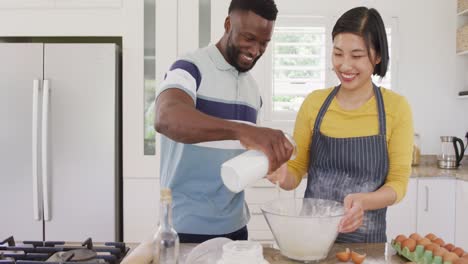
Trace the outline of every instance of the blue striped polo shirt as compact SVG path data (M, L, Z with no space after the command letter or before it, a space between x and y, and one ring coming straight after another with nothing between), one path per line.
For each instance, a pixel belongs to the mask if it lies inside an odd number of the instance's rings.
M236 194L229 191L224 185L220 176L221 164L245 151L239 141L230 140L192 144L185 144L174 141L162 135L161 140L161 165L160 170L161 186L171 188L173 196L173 224L177 232L182 233L218 235L234 232L247 224L250 216L244 197L244 191ZM257 114L261 106L261 100L258 86L250 73L240 73L224 59L221 53L215 45L210 45L178 59L171 67L160 86L158 94L168 89L179 89L185 92L192 98L197 110L212 116L237 122L256 124Z

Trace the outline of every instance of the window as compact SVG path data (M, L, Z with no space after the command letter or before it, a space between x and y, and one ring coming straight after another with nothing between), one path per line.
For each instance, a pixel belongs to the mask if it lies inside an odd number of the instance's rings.
M272 41L270 45L271 60L269 66L267 63L267 85L273 89L265 94L272 100L265 105L267 114L265 116L265 121L293 121L305 97L312 91L336 85L338 80L331 68L331 50L332 44L331 31L336 19L319 17L278 17ZM395 62L393 45L396 20L392 18L386 25L387 36L389 45L390 63L386 76L381 81L379 76L372 76L373 82L390 90L395 82Z
M144 3L144 118L144 155L155 155L155 135L156 133L153 127L155 113L154 106L156 83L156 75L155 68L156 64L155 55L155 0L145 0Z
M284 111L297 111L302 103L305 95L315 88L324 87L325 81L325 27L277 27L273 39L273 47L274 51L273 56L273 112Z

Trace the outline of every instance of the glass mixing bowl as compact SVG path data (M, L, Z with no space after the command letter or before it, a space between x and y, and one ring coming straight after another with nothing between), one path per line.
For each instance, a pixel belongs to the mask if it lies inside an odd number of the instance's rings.
M326 258L328 253L338 234L339 223L344 213L344 208L342 204L335 201L309 198L299 199L292 198L290 199L279 199L268 202L262 205L261 209L280 249L281 254L291 259L307 262L317 261Z

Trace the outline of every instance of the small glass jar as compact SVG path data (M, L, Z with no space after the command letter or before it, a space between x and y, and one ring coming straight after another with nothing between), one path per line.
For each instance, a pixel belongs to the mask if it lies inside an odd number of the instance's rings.
M414 134L414 139L412 157L412 166L417 166L420 164L421 152L421 148L420 135L417 133Z

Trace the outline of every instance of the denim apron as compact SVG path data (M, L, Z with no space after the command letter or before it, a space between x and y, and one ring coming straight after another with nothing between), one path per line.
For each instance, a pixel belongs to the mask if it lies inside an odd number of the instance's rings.
M320 127L329 106L340 88L340 86L335 87L325 101L317 115L314 127L310 150L308 174L308 180L305 197L325 199L343 202L346 195L353 193L364 193L376 191L383 185L387 176L389 164L386 137L386 119L383 98L379 88L373 83L374 92L377 104L379 123L379 135L345 138L335 138L324 135L320 132ZM371 243L386 242L386 208L371 210L364 213L363 225L351 233L340 233L336 239L337 243Z

